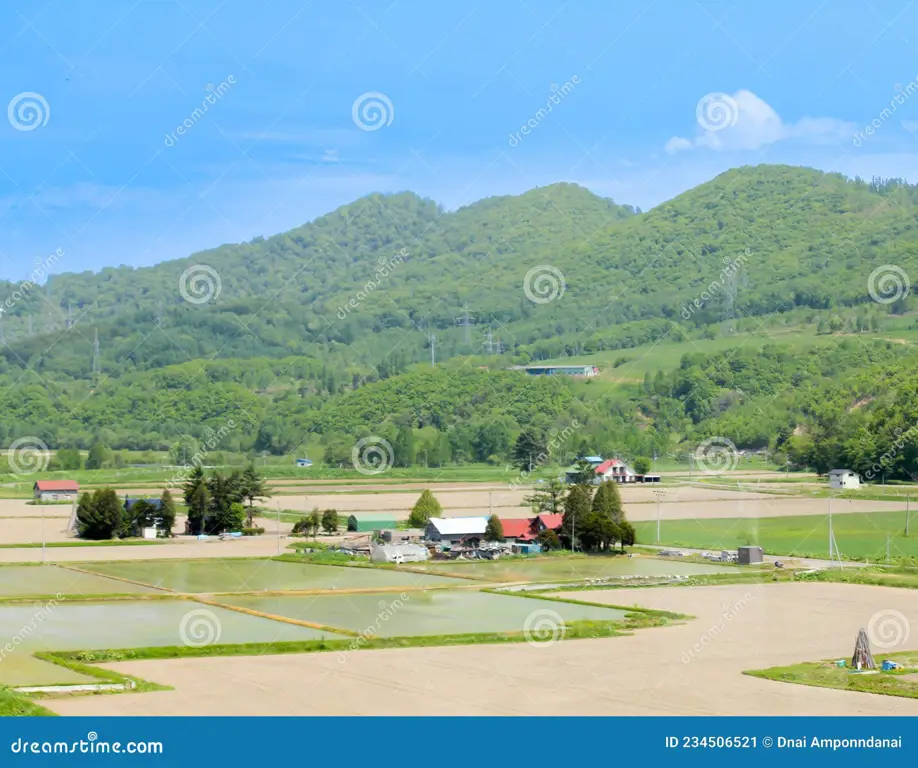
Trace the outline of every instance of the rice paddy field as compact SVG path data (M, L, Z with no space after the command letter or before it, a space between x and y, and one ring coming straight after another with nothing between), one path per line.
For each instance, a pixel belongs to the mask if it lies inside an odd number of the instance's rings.
M19 598L61 595L139 594L155 592L150 587L122 582L99 576L56 566L0 565L0 598Z
M715 572L721 568L643 558L579 558L520 562L451 564L419 570L364 565L342 566L268 559L144 560L81 563L77 565L0 565L0 655L0 685L16 687L93 685L112 680L91 664L98 660L156 656L213 655L208 646L215 646L217 655L277 653L276 642L284 652L346 650L357 636L379 639L398 638L399 645L412 645L412 638L440 644L444 635L476 638L462 642L495 642L510 634L526 639L529 631L561 632L565 622L589 622L608 636L641 611L485 591L486 586L509 581L570 580L617 573L661 574Z
M253 560L219 560L166 562L162 561L138 561L85 564L85 569L97 574L130 580L173 591L188 593L207 593L263 591L311 591L396 588L400 587L413 588L466 583L461 579L425 574L356 566L330 566L257 559Z
M560 628L559 617L565 621L614 621L626 618L624 610L479 592L445 590L404 593L399 597L363 594L286 597L249 597L221 598L224 603L270 614L309 621L382 637L461 634L487 632L520 632L542 621Z
M0 636L8 640L0 652L0 684L12 686L33 685L51 685L98 682L94 678L36 658L34 652L165 646L201 643L226 643L273 642L320 639L330 637L331 633L293 624L279 622L213 606L206 607L185 601L158 600L142 602L127 601L109 602L55 602L0 606Z

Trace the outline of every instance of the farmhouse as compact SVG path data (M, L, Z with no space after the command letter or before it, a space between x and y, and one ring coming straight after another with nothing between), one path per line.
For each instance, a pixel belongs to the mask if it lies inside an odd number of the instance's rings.
M830 489L844 490L845 489L858 489L860 486L860 479L858 475L851 470L843 469L834 469L829 472L829 485Z
M620 459L607 459L598 464L594 465L594 478L592 482L597 485L604 481L609 480L619 483L633 483L638 481L638 476L632 468ZM576 482L578 472L575 466L566 471L567 482Z
M552 530L557 531L561 529L563 519L563 515L559 513L542 513L531 519L531 523L534 529L536 535L545 530Z
M426 529L425 536L428 540L453 544L452 543L480 541L483 537L487 524L487 517L457 517L455 518L431 518Z
M533 531L533 519L522 518L501 520L504 538L507 543L521 543L533 541L538 531Z
M76 481L68 480L44 480L35 482L33 489L33 494L35 499L41 501L69 501L77 498L79 491L79 485Z

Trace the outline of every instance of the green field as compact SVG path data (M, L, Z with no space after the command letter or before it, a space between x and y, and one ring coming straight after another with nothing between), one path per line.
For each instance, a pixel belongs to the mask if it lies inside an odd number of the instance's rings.
M221 560L175 561L146 561L98 563L87 564L85 568L95 573L120 577L171 590L190 593L206 593L260 591L374 589L394 587L412 588L467 583L459 579L384 569L292 563L272 560Z
M0 598L53 596L59 594L70 596L81 595L104 595L150 593L155 590L144 587L51 565L34 566L2 565L0 569Z
M558 616L565 621L587 620L596 621L617 621L625 618L624 610L479 592L438 590L407 593L403 595L370 594L275 597L221 597L220 602L269 613L351 630L369 636L390 637L522 631L540 619L559 626Z
M769 554L824 558L829 556L828 542L829 528L827 515L798 516L751 519L734 518L662 521L660 544L712 550L733 549L740 545L760 545ZM838 548L844 558L878 562L885 559L888 535L890 558L918 557L918 512L913 511L909 537L904 536L905 512L846 513L833 515L833 527ZM656 543L656 522L637 522L635 526L639 543Z
M888 659L896 662L902 668L897 670L862 673L852 671L850 667L837 667L836 660L802 663L784 667L775 667L763 670L747 671L745 674L770 680L819 687L909 698L918 698L918 653L912 651L883 653L882 659ZM875 657L876 663L881 664L880 657Z
M653 577L676 575L698 575L733 571L732 567L709 564L681 562L652 558L617 556L565 557L529 559L508 559L496 561L460 561L434 562L412 565L412 569L422 569L430 573L447 573L475 578L494 583L529 582L545 583L605 578L630 575Z
M105 603L80 603L52 602L36 605L9 605L0 607L0 637L5 645L0 645L0 684L13 686L97 682L92 678L36 658L31 654L36 651L122 648L227 643L296 641L333 637L330 633L185 601L121 601Z

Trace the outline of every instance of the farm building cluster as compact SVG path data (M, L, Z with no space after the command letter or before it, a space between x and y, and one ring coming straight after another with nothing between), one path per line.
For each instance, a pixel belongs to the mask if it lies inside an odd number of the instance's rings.
M400 564L421 561L433 558L451 558L497 559L503 554L527 555L540 553L542 548L537 539L540 533L547 530L558 532L561 528L562 514L538 514L531 518L502 520L503 542L486 541L485 534L489 519L483 516L431 518L425 529L396 528L395 520L369 519L353 515L348 519L348 532L367 534L353 537L344 545L345 549L370 556L371 561Z

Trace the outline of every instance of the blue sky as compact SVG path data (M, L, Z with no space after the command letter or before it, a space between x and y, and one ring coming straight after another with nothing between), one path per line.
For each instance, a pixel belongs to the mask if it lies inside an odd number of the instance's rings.
M36 258L62 249L58 271L96 270L121 264L147 265L209 247L289 229L370 192L412 190L453 208L490 195L514 193L557 181L575 181L617 201L649 208L733 166L766 162L801 164L849 174L918 177L918 4L911 2L734 2L499 0L458 2L314 0L5 0L0 7L0 101L9 105L0 130L0 277L25 279ZM353 118L354 103L367 93L382 94L391 106L385 125L366 131Z

